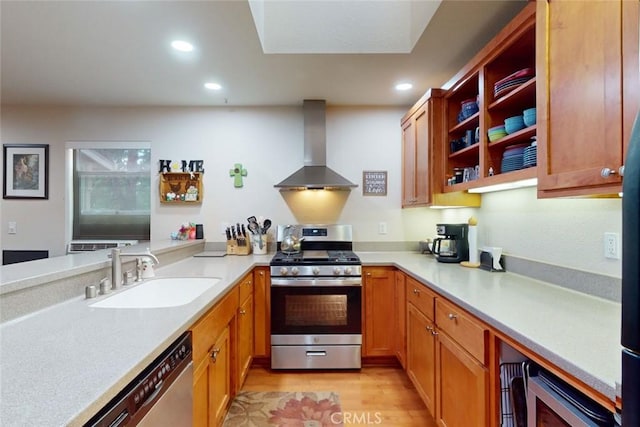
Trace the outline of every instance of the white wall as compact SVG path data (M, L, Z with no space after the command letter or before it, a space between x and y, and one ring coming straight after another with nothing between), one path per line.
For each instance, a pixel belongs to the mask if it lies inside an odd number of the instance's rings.
M50 177L49 200L2 200L0 222L0 246L4 249L49 249L52 256L63 254L65 249L64 212L64 143L75 140L151 140L153 162L163 159L179 160L202 159L205 167L204 200L201 206L179 206L160 204L157 199L157 175L153 177L152 239L165 239L185 221L204 223L206 240L223 242L220 223L244 222L251 215L270 217L274 224L296 222L300 212L292 212L284 197L272 186L303 165L303 107L235 108L28 108L2 106L1 143L50 143ZM483 195L482 208L435 210L425 208L401 209L401 172L400 119L407 110L402 108L329 107L327 111L327 165L359 185L350 194L341 211L335 215L335 222L354 224L355 241L379 242L416 241L435 236L435 224L439 222L466 222L472 214L479 219L479 244L503 247L507 254L617 277L621 276L621 261L605 259L603 255L603 232L621 232L621 204L619 199L562 199L538 200L534 189L515 190ZM386 197L363 197L362 192L362 170L386 170L388 174L388 193ZM239 161L248 171L243 188L235 189L228 170ZM319 204L331 203L312 195L302 203L310 213L317 210ZM19 234L8 235L7 221L17 221ZM379 222L387 222L388 235L377 234Z
M481 209L449 209L443 212L443 220L447 222L466 222L471 215L475 215L478 220L478 235L479 245L495 246L502 247L506 254L543 262L621 278L621 261L604 258L604 232L622 233L621 199L536 199L536 188L523 189L484 194Z
M49 201L2 200L2 209L0 243L3 249L49 249L52 256L63 254L65 249L64 210L64 144L68 141L142 140L151 142L153 163L157 165L160 159L183 160L204 159L204 197L202 205L192 206L159 204L157 191L158 177L153 176L152 239L165 239L184 222L203 223L207 241L224 241L219 227L224 223L245 222L249 215L270 217L274 224L296 222L296 217L274 185L303 165L303 107L239 108L32 108L2 106L2 143L50 143L50 166ZM438 214L422 208L423 215L400 210L401 178L400 119L407 109L401 108L341 108L327 110L327 165L359 185L348 197L337 222L354 224L356 241L391 241L418 240L428 236ZM362 197L362 170L388 170L388 197ZM249 171L242 188L234 188L229 172L235 163L241 163ZM7 221L17 221L18 235L7 235ZM388 235L378 235L378 222L388 222ZM311 202L307 209L314 210Z

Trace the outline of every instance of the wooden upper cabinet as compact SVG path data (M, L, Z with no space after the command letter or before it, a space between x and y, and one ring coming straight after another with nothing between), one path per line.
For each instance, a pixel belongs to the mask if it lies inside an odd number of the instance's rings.
M622 187L619 169L624 163L624 155L632 123L638 108L640 74L638 70L638 39L639 1L593 1L583 2L554 0L537 2L537 45L538 179L538 197L601 195L618 193ZM607 168L615 173L602 177L602 171Z
M416 154L415 122L411 117L402 123L402 172L403 176L402 189L402 207L412 206L417 203L417 199L415 182L416 164L415 158Z

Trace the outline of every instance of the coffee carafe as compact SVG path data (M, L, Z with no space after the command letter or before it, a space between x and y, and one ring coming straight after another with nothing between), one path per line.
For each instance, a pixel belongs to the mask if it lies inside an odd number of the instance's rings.
M436 224L436 231L439 237L434 239L432 251L438 261L446 263L458 263L469 260L468 224Z

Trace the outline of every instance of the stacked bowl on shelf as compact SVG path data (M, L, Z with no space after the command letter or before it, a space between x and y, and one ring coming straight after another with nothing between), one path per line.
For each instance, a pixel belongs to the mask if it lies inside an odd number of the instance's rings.
M459 113L457 118L459 123L463 121L477 113L479 109L477 98L471 98L461 102L461 109Z
M512 134L520 130L525 128L524 117L521 115L517 116L513 116L508 118L504 120L505 125L504 127L507 134Z
M488 137L491 142L492 142L496 141L507 135L504 124L490 128L488 131Z
M536 124L536 108L530 108L523 111L523 118L524 124L528 127L533 125Z

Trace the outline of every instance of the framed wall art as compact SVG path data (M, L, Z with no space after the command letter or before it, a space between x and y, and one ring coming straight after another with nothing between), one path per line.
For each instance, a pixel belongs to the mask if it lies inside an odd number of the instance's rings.
M48 156L49 144L3 144L4 164L3 199L48 199Z
M387 196L387 171L363 171L363 196Z

